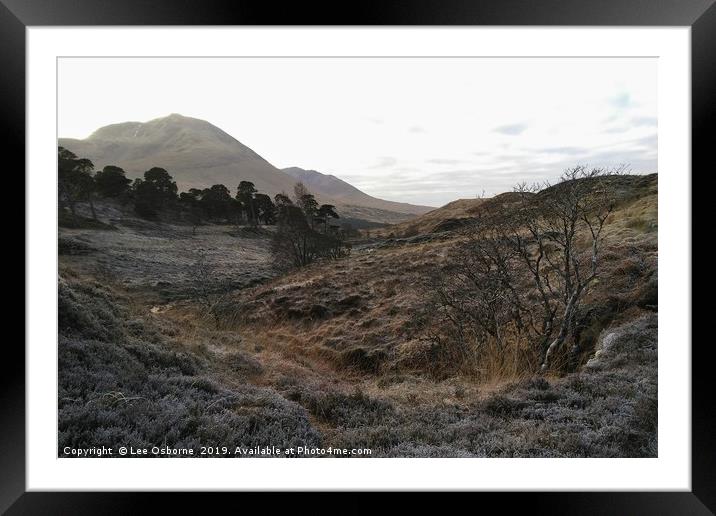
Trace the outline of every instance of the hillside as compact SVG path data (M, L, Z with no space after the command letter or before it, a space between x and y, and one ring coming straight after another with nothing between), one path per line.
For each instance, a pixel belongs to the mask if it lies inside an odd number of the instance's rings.
M334 199L344 205L373 208L400 213L413 214L423 214L435 208L430 207L384 200L373 197L365 193L346 182L332 175L325 174L312 170L307 170L297 167L289 167L281 170L297 180L302 182L311 190Z
M462 200L425 215L421 226L429 229L412 237L386 239L355 245L349 257L313 264L281 276L270 267L270 230L202 225L194 235L190 228L142 221L101 206L102 221L114 229L59 229L60 444L106 446L131 441L143 445L194 446L208 442L239 442L247 446L311 446L370 449L373 457L653 457L657 455L658 182L655 176L618 176L619 203L607 220L600 278L586 298L578 322L581 351L575 371L540 375L509 369L487 380L463 370L453 361L441 361L441 344L432 339L439 322L428 279L451 269L456 248L465 238L459 227L445 227L445 221L468 217L481 209L507 210L515 194L507 193L484 201ZM220 310L208 315L206 301L213 295ZM557 186L537 194L536 200L560 194Z
M495 211L510 211L519 200L519 196L513 192L506 192L489 198L459 199L408 221L371 231L371 235L377 237L408 237L416 235L455 229L469 222L482 211L486 210ZM640 176L625 175L610 177L609 181L620 199L631 199L648 195L654 193L657 187L657 173ZM559 195L560 186L556 185L539 192L538 197L548 197L554 195Z
M459 224L461 221L470 217L471 212L483 203L485 199L478 198L476 199L460 199L451 202L439 208L430 211L420 216L409 221L383 228L371 233L375 236L387 236L404 237L433 232L439 225L454 221Z
M317 312L311 304L322 298L321 303L335 306L335 312L320 318L303 337L317 346L328 346L335 350L350 347L348 334L354 338L353 345L367 346L366 351L374 345L386 351L393 345L407 346L404 336L409 318L415 316L422 302L420 289L416 288L430 270L438 270L450 259L449 250L464 238L459 227L432 234L432 224L439 225L459 214L465 214L478 209L503 208L505 200L513 198L513 193L505 193L483 201L461 200L421 217L431 216L427 231L411 237L378 241L362 245L356 255L329 268L322 264L304 268L256 289L242 292L242 316L254 321L282 320L288 314ZM616 268L614 272L650 276L656 251L657 197L657 175L629 176L619 178L625 185L621 193L621 199L605 227L606 269ZM624 277L609 276L609 281L601 281L598 296L609 297L621 291L628 296L638 296L640 291ZM622 258L629 261L638 257L642 262L640 271L620 270ZM339 330L341 344L337 347L329 343L332 330ZM388 352L384 357L400 357L394 352ZM345 325L335 324L337 318L345 321ZM331 294L327 299L326 289L330 284ZM551 195L549 188L542 195ZM616 281L626 281L622 286Z
M272 196L280 192L292 193L297 178L278 169L251 149L224 131L206 121L174 114L146 122L127 122L101 127L84 140L60 138L58 144L79 156L89 158L98 170L109 164L122 167L130 178L141 177L145 171L156 166L166 169L176 181L180 191L196 188L203 189L215 184L223 184L233 191L241 180L252 181L257 189ZM381 223L395 223L407 220L429 208L381 200L367 195L338 179L343 189L333 189L331 180L310 185L319 202L333 204L338 207L340 215Z
M58 144L80 156L90 158L98 169L110 164L122 167L130 178L140 177L147 170L155 166L167 169L177 182L179 189L205 188L214 184L224 184L234 189L240 180L252 181L259 190L274 195L283 191L292 192L294 179L280 171L252 150L214 125L202 120L172 114L146 123L130 122L110 125L97 130L85 140L60 139Z

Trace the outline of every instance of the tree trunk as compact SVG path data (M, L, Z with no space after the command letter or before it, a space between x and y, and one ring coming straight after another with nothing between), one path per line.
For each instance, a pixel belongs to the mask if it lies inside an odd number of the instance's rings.
M60 194L58 196L58 201L60 202L60 206L68 205L73 216L76 216L75 209L75 205L73 197L71 196L68 189L64 183L60 180L59 185ZM64 197L64 204L63 202L62 197Z
M552 355L556 350L560 348L566 339L566 332L559 331L560 333L552 342L547 349L544 359L541 365L541 370L542 372L546 371L549 366L549 361Z
M541 371L546 371L549 366L549 362L552 355L561 348L567 337L574 313L575 306L581 292L581 288L577 288L570 297L566 306L563 318L558 336L554 339L547 349L541 367Z
M251 224L252 226L256 226L257 225L256 216L254 208L253 201L249 201L249 205L251 213Z
M92 198L91 194L89 194L88 197L88 201L93 219L97 221L97 217Z

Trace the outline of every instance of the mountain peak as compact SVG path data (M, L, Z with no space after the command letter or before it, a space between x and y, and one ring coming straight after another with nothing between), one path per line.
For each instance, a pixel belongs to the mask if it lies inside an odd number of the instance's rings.
M194 135L199 139L217 139L227 143L234 143L236 139L207 121L182 115L178 113L172 113L166 116L153 119L146 122L131 121L107 125L96 130L89 136L87 140L103 140L114 141L126 139L137 139L148 140L155 139L168 140L180 133L184 135Z
M146 122L147 124L164 123L169 122L173 123L190 124L197 124L209 126L213 127L219 130L221 130L209 122L205 120L193 117L186 116L178 113L171 113L165 116L150 120L151 121Z
M244 179L250 180L270 191L290 184L290 178L282 174L274 167L251 149L218 127L205 120L186 116L178 113L171 114L144 122L133 121L112 124L99 128L85 140L60 139L60 144L81 156L90 158L97 167L113 164L124 168L130 178L141 177L144 171L154 166L166 168L174 176L180 188L205 187L218 183L233 185Z

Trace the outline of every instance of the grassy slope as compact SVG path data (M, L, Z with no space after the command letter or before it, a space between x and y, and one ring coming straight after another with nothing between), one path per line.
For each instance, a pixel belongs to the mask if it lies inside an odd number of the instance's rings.
M87 250L61 258L60 322L60 415L61 443L92 445L135 439L142 443L197 443L215 439L243 444L294 443L301 440L313 445L368 446L382 456L656 456L656 179L636 184L633 196L620 205L608 224L605 278L587 299L594 312L584 333L589 345L581 372L561 378L525 379L484 385L462 375L443 376L431 371L429 357L419 336L422 294L416 286L424 272L444 260L454 237L448 232L426 238L395 240L357 249L353 256L335 263L319 264L270 281L264 271L260 286L238 291L231 297L231 314L218 329L187 296L172 295L157 299L150 277L143 284L100 279L92 271L96 263L118 271L134 251L125 256L104 251L109 242L95 240L100 231L82 233ZM200 247L219 257L228 241L200 235L186 240L183 248ZM143 239L148 254L160 248L168 259L174 252L176 242ZM247 260L236 255L242 266L222 268L227 277L237 277ZM102 235L122 235L131 242L136 229L122 228ZM261 248L260 241L238 238L233 246ZM176 281L179 290L191 291L191 281ZM586 361L601 344L604 348L593 361ZM60 237L78 241L77 234L68 232Z
M396 237L411 236L431 232L439 224L449 219L462 219L470 216L470 212L483 203L485 199L458 199L447 204L441 207L430 211L419 217L370 233L375 236L388 237Z
M439 231L452 227L445 222L468 221L483 209L500 210L509 210L520 198L512 192L506 192L489 198L459 199L411 220L403 222L371 232L371 236L384 237L406 237ZM612 181L616 186L617 191L632 197L647 197L656 191L657 179L656 173L644 176L623 176L613 177ZM558 186L542 191L540 195L550 195L558 190Z

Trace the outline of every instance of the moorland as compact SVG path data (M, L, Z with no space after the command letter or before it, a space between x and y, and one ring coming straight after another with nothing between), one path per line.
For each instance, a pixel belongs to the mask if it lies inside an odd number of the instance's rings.
M657 176L579 167L569 170L556 184L517 185L514 191L478 199L460 199L434 210L370 202L363 208L320 191L309 175L280 177L279 192L271 191L273 178L258 185L238 173L231 190L191 182L180 193L169 166L156 162L137 178L91 154L89 158L69 146L60 150L58 251L59 383L59 447L131 446L197 447L201 445L370 448L374 457L653 457L657 455L657 380L658 258ZM253 175L261 160L250 154Z

